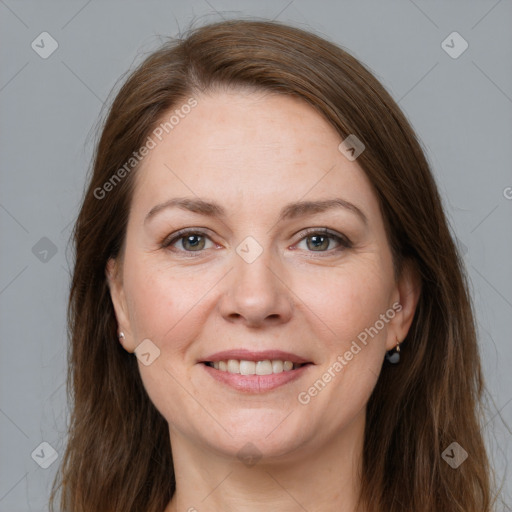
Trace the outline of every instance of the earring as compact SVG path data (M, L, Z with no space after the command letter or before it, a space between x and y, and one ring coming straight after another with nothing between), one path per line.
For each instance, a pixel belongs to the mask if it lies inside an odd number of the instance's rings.
M396 336L396 341L397 343L395 348L391 350L386 353L386 359L389 363L394 364L395 364L399 363L400 359L400 343L397 337Z
M121 332L123 331L119 332L118 337L121 342L122 342L123 339L124 341L125 336L123 332Z

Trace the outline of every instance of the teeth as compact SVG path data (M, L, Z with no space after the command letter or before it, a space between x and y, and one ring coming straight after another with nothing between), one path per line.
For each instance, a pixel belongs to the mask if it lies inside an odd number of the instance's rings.
M284 365L283 361L277 360L273 360L272 363L272 369L273 373L279 373L283 372L284 369Z
M218 361L208 364L217 370L231 373L235 373L243 375L267 375L280 373L284 371L289 371L300 367L300 364L295 364L291 361L275 360L249 361L247 360L235 360L231 359L226 361Z
M227 363L227 371L230 373L240 373L240 362L236 360L228 360Z
M255 373L258 375L269 375L273 373L272 364L273 363L269 360L266 360L262 361L258 361L255 366Z
M252 361L241 360L239 366L240 370L240 374L245 375L254 375L256 371L256 362Z

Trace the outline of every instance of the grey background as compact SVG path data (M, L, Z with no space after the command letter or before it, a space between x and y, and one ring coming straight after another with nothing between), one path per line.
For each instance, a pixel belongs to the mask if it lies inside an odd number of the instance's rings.
M512 228L512 120L512 1L341 1L267 0L122 1L42 1L0 0L0 103L1 113L0 264L0 512L45 511L49 488L63 453L69 409L65 401L66 339L65 312L69 279L69 237L80 200L91 156L94 130L101 108L118 78L160 42L158 36L176 35L195 19L200 23L238 16L276 19L316 31L343 46L369 66L397 100L419 134L439 184L449 220L463 250L475 303L485 375L492 400L484 430L499 478L507 481L506 465L512 454L511 433L503 424L512 425L512 342ZM455 60L446 53L440 43L455 30L470 44L467 50ZM41 468L30 455L45 440L58 452L58 460L47 469ZM42 31L49 32L60 47L44 60L30 46ZM510 504L511 484L504 488L503 499ZM501 505L497 510L512 510L512 506Z

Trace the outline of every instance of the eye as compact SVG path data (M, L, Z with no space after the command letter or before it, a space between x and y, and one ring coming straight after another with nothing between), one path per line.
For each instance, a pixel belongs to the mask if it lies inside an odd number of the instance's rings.
M200 252L205 249L212 248L213 243L207 235L200 231L187 231L183 230L168 236L161 244L162 249L171 247L175 250L183 252ZM210 242L211 246L207 246L207 242Z
M333 233L326 228L319 229L315 227L315 230L309 231L300 241L297 247L301 248L299 244L305 242L306 246L306 250L314 252L322 252L339 251L351 247L351 242L345 237L339 234Z

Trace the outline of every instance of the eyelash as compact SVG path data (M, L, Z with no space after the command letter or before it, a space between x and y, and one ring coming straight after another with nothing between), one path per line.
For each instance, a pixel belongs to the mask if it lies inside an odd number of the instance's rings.
M302 237L297 243L297 244L311 236L316 235L325 236L338 242L339 246L333 249L330 249L326 251L307 251L313 253L318 253L326 255L332 255L333 252L339 252L352 247L352 242L346 237L330 230L327 228L309 228L302 233ZM188 235L198 235L209 238L208 234L206 232L192 228L188 228L179 231L168 236L159 244L162 249L167 249L175 243L183 239ZM207 249L204 249L197 251L188 251L183 249L175 251L186 254L189 257L197 257Z

